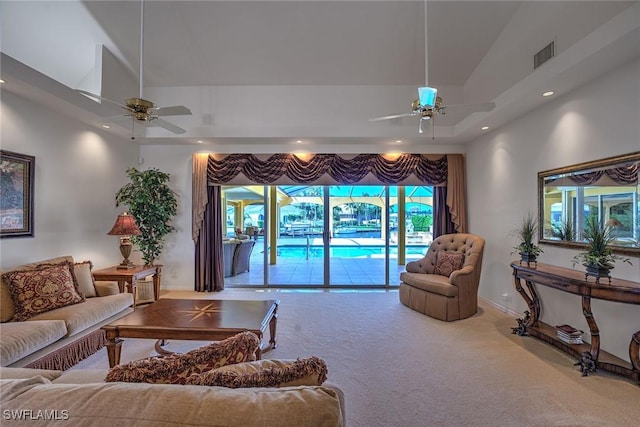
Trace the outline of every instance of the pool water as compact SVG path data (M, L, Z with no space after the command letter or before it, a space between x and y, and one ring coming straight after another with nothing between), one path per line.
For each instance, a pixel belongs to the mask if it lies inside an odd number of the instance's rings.
M335 246L330 248L330 257L345 258L383 257L385 248L377 246ZM292 246L282 246L278 247L278 256L286 258L307 258L307 246ZM425 254L429 246L410 246L406 248L406 255L421 256ZM324 248L317 246L309 246L309 257L320 258L324 257ZM398 251L396 246L389 246L390 256L397 257Z

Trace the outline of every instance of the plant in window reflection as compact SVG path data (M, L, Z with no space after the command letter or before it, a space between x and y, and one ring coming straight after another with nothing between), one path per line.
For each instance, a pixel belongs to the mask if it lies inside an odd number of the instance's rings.
M632 265L629 259L613 253L610 244L616 239L612 227L600 221L597 215L591 215L585 219L585 228L583 236L588 246L588 250L577 255L573 259L573 265L580 263L589 269L598 270L605 274L599 274L606 277L609 270L613 269L616 261L620 261ZM597 277L600 275L592 274Z
M519 253L521 256L521 262L524 261L528 263L532 262L536 262L536 259L543 251L541 247L534 243L534 239L538 232L538 224L537 219L528 211L523 217L521 221L511 232L518 240L518 244L513 248L515 252Z
M552 227L553 232L553 236L560 240L567 241L571 241L575 240L575 231L571 220L563 220L558 224L553 224Z

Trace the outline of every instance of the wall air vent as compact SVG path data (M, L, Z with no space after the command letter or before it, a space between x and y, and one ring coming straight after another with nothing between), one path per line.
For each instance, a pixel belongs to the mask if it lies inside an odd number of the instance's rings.
M546 62L550 59L555 56L555 44L552 40L552 42L546 46L541 50L534 55L534 69L538 68L541 65Z

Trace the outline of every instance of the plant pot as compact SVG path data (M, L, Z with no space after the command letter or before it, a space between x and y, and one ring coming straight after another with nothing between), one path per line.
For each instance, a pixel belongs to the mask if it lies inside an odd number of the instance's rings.
M522 262L526 262L528 267L532 262L533 263L537 266L537 259L536 255L520 252L521 260L520 259L520 264L522 264Z
M608 278L610 284L611 280L610 272L613 267L605 266L605 267L597 265L589 265L585 264L586 270L585 276L585 280L588 280L588 277L591 276L595 277L595 282L600 284L600 278L605 277L603 278Z

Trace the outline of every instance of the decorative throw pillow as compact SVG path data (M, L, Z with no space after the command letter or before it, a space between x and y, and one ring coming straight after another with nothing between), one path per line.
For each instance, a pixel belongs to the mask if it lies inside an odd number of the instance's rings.
M195 374L187 378L186 384L213 386L219 386L231 388L266 387L279 387L299 385L320 385L327 379L327 367L325 362L319 358L314 356L306 359L298 359L283 366L259 369L246 369L245 364L234 366L227 366L200 374Z
M78 288L80 292L87 298L96 297L96 290L94 280L92 273L92 265L91 261L83 261L85 262L75 263L74 266L74 271L78 284Z
M449 277L453 271L459 270L462 266L464 261L464 254L459 252L450 252L440 251L437 255L435 271L434 272L435 274L444 276Z
M163 357L152 357L112 367L104 380L108 382L135 382L158 383L185 384L186 380L190 375L204 372L227 365L255 360L255 353L261 341L255 334L247 331L238 334L222 341L215 342L183 354L174 354Z
M18 321L24 321L37 314L84 301L86 299L78 292L77 283L73 271L73 262L64 262L56 265L45 265L29 271L18 271L6 273L3 277L9 284L11 295L14 305L15 312L13 320Z

